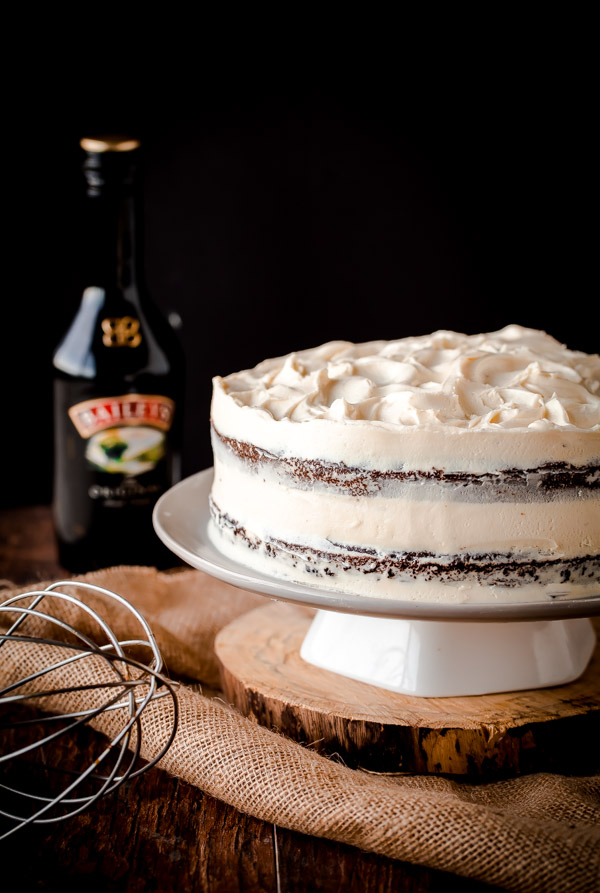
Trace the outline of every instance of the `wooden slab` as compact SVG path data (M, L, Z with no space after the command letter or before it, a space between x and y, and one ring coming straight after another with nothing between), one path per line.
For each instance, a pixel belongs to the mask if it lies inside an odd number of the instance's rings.
M417 698L384 690L305 663L298 652L315 612L310 609L272 602L239 618L220 632L214 646L220 663L222 687L228 700L249 718L329 755L337 754L347 765L372 771L432 773L477 778L491 778L544 770L566 771L576 766L579 772L593 772L600 764L600 647L596 651L584 675L578 681L558 687L482 696L443 698Z

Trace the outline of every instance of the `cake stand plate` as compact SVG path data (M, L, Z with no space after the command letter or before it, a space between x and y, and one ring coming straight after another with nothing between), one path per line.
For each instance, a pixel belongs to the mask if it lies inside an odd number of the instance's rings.
M153 517L155 531L164 544L186 563L230 584L282 601L318 610L302 641L300 653L304 663L396 693L421 697L453 697L532 689L569 683L579 678L590 661L597 638L589 617L600 614L600 595L574 599L563 593L543 602L514 602L446 604L363 597L290 582L256 572L222 554L210 540L208 499L212 480L212 469L207 469L179 483L158 500Z
M316 611L296 605L273 602L241 616L219 632L214 647L220 665L222 685L226 698L244 714L268 728L273 728L328 756L336 755L351 767L386 773L417 772L489 779L537 771L567 771L577 764L578 771L591 773L598 768L600 727L600 646L580 679L565 686L524 691L507 695L496 694L471 697L417 698L359 682L306 663L301 656L302 645L313 624Z

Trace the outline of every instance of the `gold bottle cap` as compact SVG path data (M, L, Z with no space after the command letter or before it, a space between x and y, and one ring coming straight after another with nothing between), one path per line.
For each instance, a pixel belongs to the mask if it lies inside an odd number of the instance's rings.
M97 137L88 137L80 139L80 146L86 151L95 153L116 152L125 152L137 149L140 145L140 141L129 137L119 136L99 136Z

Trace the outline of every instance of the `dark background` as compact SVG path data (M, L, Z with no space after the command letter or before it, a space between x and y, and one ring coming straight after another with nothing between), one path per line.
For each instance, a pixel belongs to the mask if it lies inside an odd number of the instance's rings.
M212 49L209 33L182 69L153 50L97 75L74 57L60 70L40 67L34 86L19 90L7 115L13 133L3 186L6 233L3 353L5 504L49 502L51 483L51 356L79 302L77 287L81 241L78 139L90 131L133 131L144 140L146 273L156 303L182 317L180 335L187 366L184 453L185 475L211 464L208 430L211 377L255 364L263 358L337 339L391 339L445 328L474 333L515 323L544 329L570 347L596 353L599 348L594 229L589 222L596 212L592 157L595 102L583 24L574 33L541 34L536 21L524 32L516 23L491 43L489 25L459 42L420 31L416 49L411 32L390 33L390 23L381 22L378 34L320 44L280 45L273 56L250 42L243 53L222 41Z

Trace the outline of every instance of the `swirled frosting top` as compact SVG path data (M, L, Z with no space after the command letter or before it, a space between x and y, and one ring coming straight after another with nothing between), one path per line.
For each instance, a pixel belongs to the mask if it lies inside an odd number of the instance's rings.
M278 420L286 418L299 422L316 418L382 421L396 425L446 425L462 427L541 428L570 426L587 429L600 425L600 356L570 351L544 332L512 325L490 334L465 335L449 331L391 341L375 341L359 344L337 341L262 362L253 369L232 374L222 381L227 393L242 405L260 408Z
M600 356L569 350L545 332L513 325L492 333L468 335L442 330L429 335L356 344L338 340L260 363L255 368L214 379L214 394L225 395L238 407L256 411L266 420L299 423L317 420L341 423L366 423L381 430L416 430L455 432L461 431L562 433L571 432L600 433ZM213 422L225 415L213 398Z

